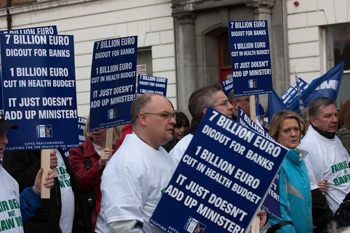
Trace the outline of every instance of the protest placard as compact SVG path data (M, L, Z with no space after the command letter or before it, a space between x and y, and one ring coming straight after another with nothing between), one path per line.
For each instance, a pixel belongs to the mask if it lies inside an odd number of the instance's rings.
M91 77L90 108L90 131L94 131L99 129L110 128L119 125L127 124L131 122L130 117L130 107L132 102L135 98L136 67L137 57L137 36L133 36L99 41L95 42L94 47L92 64Z
M160 94L164 96L166 96L167 84L167 78L158 77L143 75L138 75L137 90L137 95L139 95L147 93L155 93Z
M246 96L260 94L266 94L272 92L272 82L271 65L269 43L268 28L267 21L263 20L259 20L255 21L243 21L229 22L229 37L231 54L234 96Z
M232 89L233 91L233 79L232 77L228 79L221 82L221 84L226 95L227 97L231 91Z
M255 123L249 116L245 114L243 110L238 106L238 111L237 122L250 129L271 140L274 141L274 140L269 134L269 133L264 130L261 126L259 122Z
M75 130L73 127L70 129L70 133L77 135L78 139L78 144L80 145L85 142L84 132L85 126L87 119L88 118L78 116L77 121L77 127ZM61 148L64 150L66 158L67 157L69 157L69 150L72 148L68 148L68 147L66 148Z
M202 120L191 142L181 160L150 221L154 225L165 232L245 232L249 227L267 193L268 189L280 167L287 151L284 147L252 131L238 123L214 110L209 108Z
M279 198L279 176L277 173L276 177L269 190L265 200L262 206L262 209L266 211L266 212L275 216L276 218L281 219L281 214ZM238 105L238 111L237 122L238 122L244 126L257 133L273 141L275 140L262 128L262 127L259 122L256 123L244 113L244 112Z
M13 34L0 34L1 46L3 96L4 118L12 123L19 125L19 130L8 133L9 143L5 149L12 150L51 149L78 146L78 136L67 133L67 128L62 126L76 125L77 119L77 111L75 78L73 36L67 35Z
M16 29L0 31L0 33L18 34L36 34L49 35L53 35L57 34L57 27L55 26L41 26L43 27L38 27L26 28Z
M51 35L57 34L57 27L55 26L45 26L41 27L37 27L20 29L6 30L0 31L0 33L20 34L53 34ZM3 115L3 111L2 88L2 82L0 82L0 114ZM18 50L17 52L20 57L24 50L23 50ZM1 71L0 70L0 80L2 76Z

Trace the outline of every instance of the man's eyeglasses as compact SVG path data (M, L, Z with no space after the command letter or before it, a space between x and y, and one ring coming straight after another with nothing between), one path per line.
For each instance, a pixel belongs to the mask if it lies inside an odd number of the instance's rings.
M170 113L170 112L154 113L150 113L144 112L144 114L153 115L157 115L163 118L170 120L172 117L176 120L176 112Z
M220 106L226 106L230 103L228 99L219 104L215 105L211 106L213 107Z

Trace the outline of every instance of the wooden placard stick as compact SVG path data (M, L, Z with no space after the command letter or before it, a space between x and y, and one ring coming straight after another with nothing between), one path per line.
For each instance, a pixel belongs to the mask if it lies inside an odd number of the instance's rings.
M255 124L256 122L256 104L255 95L251 95L250 97L249 95L250 111L250 117L254 122Z
M41 167L44 169L42 177L41 188L41 198L44 199L50 199L50 188L46 188L44 185L45 180L48 175L48 172L50 168L50 152L53 150L51 149L42 149L41 152ZM56 173L57 175L57 170Z
M108 148L112 151L113 144L112 146L113 139L113 128L108 128L106 132L106 148Z
M256 106L255 101L256 103L255 96L256 95L251 95L250 97L249 95L250 111L250 117L256 124ZM251 229L251 233L259 233L260 219L260 217L259 216L255 216L255 217L252 224Z
M251 233L259 233L260 223L260 217L258 216L256 216L253 221L251 228Z

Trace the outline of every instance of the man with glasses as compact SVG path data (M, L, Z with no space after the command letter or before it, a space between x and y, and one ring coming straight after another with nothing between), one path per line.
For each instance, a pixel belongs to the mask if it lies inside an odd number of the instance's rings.
M233 118L236 122L237 121L238 111L238 107L240 107L245 114L249 116L250 116L250 107L249 96L246 96L234 97L234 93L233 90L231 90L228 96L228 98L233 107L233 114L234 112Z
M124 142L114 155L103 172L101 185L102 195L103 210L110 232L125 232L132 233L145 232L150 233L162 231L150 224L149 220L153 213L161 197L161 191L166 188L175 169L175 166L172 159L162 146L173 138L174 126L176 122L174 118L175 112L170 101L163 96L158 94L147 93L139 96L133 101L130 111L133 131L133 133L126 136Z
M189 101L188 107L192 117L191 125L190 129L190 133L178 142L175 146L169 153L174 160L177 165L181 159L190 142L191 141L196 130L204 115L207 111L208 107L211 107L221 113L231 118L233 117L233 108L219 83L201 88L191 94Z

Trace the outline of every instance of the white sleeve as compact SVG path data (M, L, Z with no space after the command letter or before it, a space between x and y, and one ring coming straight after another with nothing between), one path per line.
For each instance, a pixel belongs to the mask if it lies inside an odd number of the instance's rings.
M119 166L110 166L108 165L103 174L101 183L102 199L106 221L107 224L117 221L132 220L137 220L141 222L143 221L142 213L141 212L143 208L143 193L148 191L144 189L141 175L142 173L140 166L134 164L133 169L131 164L118 164Z
M322 180L322 175L320 179L319 175L321 173L319 172L322 168L318 166L320 164L317 162L312 160L311 156L308 153L304 159L307 170L309 178L310 186L311 190L314 190L319 188L318 186L318 182Z
M169 153L174 162L176 167L177 167L183 156L193 137L193 135L189 134L187 135L177 143Z

